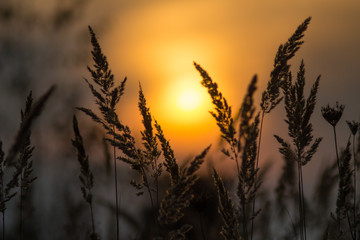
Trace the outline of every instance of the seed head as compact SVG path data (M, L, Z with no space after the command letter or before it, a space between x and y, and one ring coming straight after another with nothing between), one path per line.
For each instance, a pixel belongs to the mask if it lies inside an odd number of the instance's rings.
M351 121L346 121L349 127L352 134L355 135L356 135L358 130L359 126L360 123L358 122L353 121L349 122Z
M345 107L344 105L339 105L339 104L337 101L335 107L331 107L328 105L322 107L321 110L323 116L326 121L330 123L334 128L342 116L343 111Z

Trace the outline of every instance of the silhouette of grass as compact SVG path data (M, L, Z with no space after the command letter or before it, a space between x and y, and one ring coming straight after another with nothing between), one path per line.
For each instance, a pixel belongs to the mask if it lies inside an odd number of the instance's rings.
M302 60L295 81L292 80L290 61L302 46L304 34L312 18L307 18L286 42L278 48L268 83L261 96L260 106L256 106L257 75L251 79L237 115L233 114L232 108L217 84L199 64L193 63L201 78L201 84L207 89L214 108L210 113L215 120L224 143L221 149L223 156L233 162L236 176L232 179L213 168L207 177L199 175L199 171L206 161L212 146L207 147L192 159L181 165L160 124L151 113L144 91L140 83L138 93L138 108L141 118L140 139L136 138L129 126L122 122L117 111L121 107L120 100L125 91L126 77L117 85L107 59L93 30L89 27L92 50L93 66L88 68L92 79L84 79L95 101L96 109L77 107L100 126L107 136L100 138L104 157L104 169L96 167L90 169L90 158L86 152L80 130L85 128L74 115L72 145L76 148L80 170L79 179L82 196L90 211L91 231L87 234L80 223L67 231L74 231L72 238L101 239L130 239L127 233L133 234L132 239L204 239L248 240L257 239L359 239L359 200L357 196L357 175L359 147L355 148L359 125L357 121L347 122L352 138L343 150L337 145L336 126L341 118L345 106L338 104L334 107L325 106L320 110L325 119L333 127L336 153L336 159L324 165L317 175L313 201L308 201L304 191L311 186L304 186L303 167L312 160L322 139L313 137L313 126L310 120L315 110L320 77L316 79L307 98L305 98L305 66ZM32 156L34 149L30 140L32 124L42 111L55 87L51 87L39 100L33 103L32 94L28 96L25 107L21 114L21 125L14 142L5 155L4 144L0 139L0 211L3 217L3 239L26 238L24 227L31 219L24 218L24 202L30 186L34 182ZM282 99L285 109L285 120L290 141L275 134L275 138L280 145L279 151L285 162L275 190L275 199L271 201L271 192L263 189L261 185L268 167L260 162L260 145L265 116L282 103ZM121 192L122 196L128 193L128 185L135 188L135 196L140 198L145 195L147 204L135 206L142 217L132 214L129 205L120 206L118 187L119 176L118 161L122 161L135 173ZM115 199L97 198L98 193L94 187L94 177L101 182L101 174L108 175L110 170L114 170L114 182ZM20 195L19 219L9 211L18 231L5 232L5 214L9 201L13 199L18 190ZM106 221L103 212L94 212L93 203L97 203L116 216L116 231ZM74 210L80 205L69 200L70 189L66 190L68 208L64 210L79 212ZM332 206L332 189L338 184L336 203ZM56 27L62 27L65 23L61 16L57 16ZM100 187L109 190L108 182ZM328 219L331 207L335 212ZM119 217L124 218L124 223L120 224ZM81 223L81 215L75 218ZM108 151L111 144L113 155ZM237 184L235 188L229 187L233 183ZM108 231L104 230L104 226L110 226ZM297 207L299 213L292 213Z

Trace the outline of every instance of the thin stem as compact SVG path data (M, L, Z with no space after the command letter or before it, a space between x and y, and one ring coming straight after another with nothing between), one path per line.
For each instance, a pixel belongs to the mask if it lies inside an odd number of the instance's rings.
M2 237L3 235L3 240L5 240L5 209L2 213L2 221L3 219L2 223L3 231Z
M300 239L303 240L304 240L303 221L303 211L302 198L301 181L301 173L300 175L301 170L301 166L300 159L298 159L298 187L299 203L299 207L300 225Z
M354 173L354 186L353 203L353 214L354 228L355 229L354 234L355 239L357 239L357 235L356 231L357 227L356 214L356 192L357 194L356 175L357 170L356 163L355 146L355 136L353 133L353 155Z
M350 231L352 239L355 240L354 234L353 231L351 224L350 217L348 211L346 211L347 219Z
M285 207L285 209L290 219L294 233L295 240L296 239L298 239L296 229L296 227L292 217L291 216L291 215L288 209Z
M116 150L114 145L113 147L113 151L114 169L114 176L115 186L115 190L116 212L116 234L117 238L115 239L119 240L119 215L118 210L119 212L118 196L118 192L117 175L117 167L116 154ZM113 125L113 138L115 142L115 128Z
M334 135L335 147L337 159L337 163L339 172L339 176L341 179L341 174L342 174L340 170L340 162L338 152L337 142L336 131L335 126L333 126ZM354 238L353 232L350 220L350 218L347 211L346 211L348 223L350 230L352 238L353 240Z
M336 152L337 162L339 174L340 176L340 163L338 151L337 142L336 131L335 126L333 126L334 138L335 144L335 148Z
M234 157L236 164L237 169L238 177L240 177L240 168L238 160L238 154L236 150L234 142L232 142L231 145L231 149L234 155Z
M200 227L203 240L206 240L206 235L205 234L203 221L201 212L199 212L200 223Z
M248 240L248 234L247 223L246 210L246 206L245 201L242 201L243 215L243 228L244 240Z
M259 165L259 161L260 149L262 133L263 124L265 112L264 109L262 112L260 126L259 132L258 147L257 152L256 165L256 169L258 169ZM254 196L252 208L252 212L251 229L251 240L253 239L254 221L255 210L256 200L256 193ZM255 190L257 187L257 181L255 181ZM257 173L256 171L255 179L257 179Z
M157 223L155 210L153 198L151 192L151 191L147 177L146 173L143 167L142 168L143 176L145 185L148 191L151 202L151 203L153 214L154 219L155 223Z
M20 181L20 223L19 228L20 240L22 240L22 218L23 212L22 214L23 204L23 184L22 186L23 179L23 175L21 172Z
M156 192L156 206L160 205L159 204L159 185L158 181L157 168L157 158L155 158L155 172L156 170L155 174L155 178Z
M301 192L302 198L301 196L302 202L301 201L302 206L302 218L303 224L304 238L305 240L307 239L306 224L306 216L305 203L305 199L303 183L302 166L300 162L300 172L301 188Z
M92 203L89 203L91 215L92 226L92 230L95 235L96 230L95 229L94 217L93 210L93 208Z

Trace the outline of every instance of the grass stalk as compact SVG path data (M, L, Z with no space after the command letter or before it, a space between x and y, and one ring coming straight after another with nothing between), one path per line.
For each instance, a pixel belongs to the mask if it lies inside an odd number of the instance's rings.
M201 212L199 212L200 229L201 231L202 239L205 240L206 240L206 237L204 227L203 220Z
M2 226L3 230L2 235L2 239L5 240L5 211L3 211L2 214Z
M337 163L338 168L339 172L340 175L340 163L338 151L337 141L336 128L337 127L333 126L334 140L336 153Z
M304 200L303 181L302 170L302 166L300 161L298 161L298 178L299 196L299 206L300 224L300 233L301 239L305 239L306 240L306 224L305 207Z
M262 110L260 122L259 135L258 141L258 145L256 161L256 169L260 168L259 167L259 160L260 152L261 140L262 134L263 124L265 113L265 112L266 111ZM254 216L255 212L256 202L256 197L254 196L252 207L252 213ZM251 223L251 240L253 239L254 223L254 218L252 218ZM257 188L257 180L255 183L255 188ZM257 178L257 172L255 175L255 178Z
M119 211L118 194L118 187L117 170L117 166L116 149L114 145L113 147L113 153L114 171L114 180L115 190L115 194L116 214L116 239L119 240ZM114 125L113 127L113 139L115 142L115 135L116 131Z
M156 212L154 204L153 195L152 197L151 190L149 184L148 178L145 170L144 167L141 167L144 180L144 185L145 185L147 190L149 194L150 202L151 202L152 210L155 224L156 222L157 224Z
M357 186L356 182L357 178L356 174L357 170L356 163L355 144L356 142L355 138L355 134L353 134L353 156L354 174L353 179L354 177L354 182L353 205L353 212L354 230L354 239L357 239L357 233L356 228L357 230L356 211L356 202Z
M22 232L23 228L22 224L23 214L23 185L22 186L23 179L23 175L21 172L20 179L20 213L19 230L19 236L20 240L22 240Z
M339 169L339 175L341 179L340 173L341 175L342 173L340 169L340 161L338 151L337 139L336 130L336 126L334 125L333 124L334 140L336 153L338 169ZM350 217L348 212L346 209L346 216L350 231L352 239L355 239L354 233L350 219ZM354 210L355 212L355 209ZM356 229L355 230L356 232Z

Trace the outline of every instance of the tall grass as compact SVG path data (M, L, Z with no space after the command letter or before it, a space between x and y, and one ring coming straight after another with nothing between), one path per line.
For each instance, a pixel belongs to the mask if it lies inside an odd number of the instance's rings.
M0 139L0 211L2 214L2 238L6 240L6 220L5 213L7 208L6 204L16 196L17 190L20 192L19 221L19 231L18 229L19 239L23 239L23 205L24 195L26 191L35 180L37 178L32 176L33 171L31 158L34 148L31 144L31 128L35 120L42 112L49 98L55 89L55 86L53 86L33 104L32 92L30 92L27 98L24 110L21 110L21 121L20 126L13 143L9 149L7 156L6 156L2 147L2 142ZM5 176L10 170L11 176L7 182Z
M189 161L180 163L163 128L150 111L150 105L145 96L146 91L139 82L138 103L142 126L139 139L135 137L133 130L121 120L117 112L121 106L120 101L125 90L126 78L118 82L112 72L108 61L93 30L89 27L92 50L93 66L88 68L91 79L84 79L95 101L96 108L77 108L98 124L105 133L105 172L109 170L109 159L112 157L113 179L115 198L110 203L102 201L94 187L95 175L103 170L90 162L94 157L88 156L80 129L84 128L74 115L72 125L74 136L71 141L77 152L77 160L80 166L79 176L81 193L89 212L89 233L85 239L126 239L125 232L130 231L125 224L120 225L119 218L127 219L135 229L134 239L208 239L243 240L264 239L358 239L359 233L359 220L357 190L357 155L355 138L360 124L354 121L348 123L352 138L342 151L338 144L335 127L341 118L344 107L338 104L334 107L326 106L320 110L333 129L336 155L335 161L320 172L316 191L316 203L322 206L318 208L306 199L305 190L311 186L304 186L304 166L312 160L322 140L313 136L312 116L315 110L320 77L314 81L307 98L305 92L305 63L301 63L295 78L292 74L290 62L303 44L303 38L311 19L307 17L286 42L278 48L267 86L261 95L260 105L256 106L257 75L251 79L237 115L233 115L233 109L216 82L202 66L194 62L195 69L200 73L202 86L207 89L214 108L211 114L220 130L223 145L221 151L224 157L233 163L236 174L235 180L225 175L221 176L214 166L207 178L198 174L210 151L211 146L207 146ZM39 100L33 103L32 94L28 96L21 118L20 128L14 142L5 155L4 144L0 140L0 211L3 217L2 237L12 239L11 235L6 233L6 211L10 200L19 192L19 211L16 238L27 239L23 230L29 219L24 219L25 199L28 189L36 179L33 175L31 128L34 119L40 115L54 88L50 88ZM260 158L260 146L267 143L261 143L265 117L276 107L281 105L282 99L286 114L284 119L287 125L288 139L274 135L280 146L279 150L285 162L276 192L278 197L272 205L261 184L267 170ZM144 217L132 217L127 211L127 205L119 206L119 160L134 172L128 185L135 189L134 197L145 197ZM287 225L291 226L290 232L281 235L287 228L279 216L270 210L273 204L283 204L288 216ZM104 206L111 211L111 225L116 225L116 230L110 230L107 238L101 225L105 225L105 218L97 206ZM328 218L331 190L338 183L336 204L332 206L335 213ZM284 205L289 198L298 209L296 213ZM281 222L281 226L271 230L271 222ZM310 235L310 231L322 232L321 238ZM227 186L233 182L237 183L235 190ZM215 209L219 212L217 216L208 215ZM112 146L112 156L109 152L107 143ZM98 184L104 189L111 186ZM85 232L85 227L76 231Z
M275 136L276 140L281 144L280 152L284 157L297 162L298 172L298 185L299 205L300 227L299 233L300 235L300 239L307 239L306 227L305 202L303 179L303 166L308 163L316 152L322 139L323 138L316 138L313 142L313 136L312 134L313 128L310 122L311 115L313 114L316 102L316 97L320 79L320 75L316 80L312 87L308 98L304 99L305 75L305 67L302 60L297 77L296 82L292 83L292 77L290 73L287 78L286 78L282 87L284 92L285 100L285 108L287 116L285 121L288 125L288 131L293 143L293 147L282 138L276 135Z

